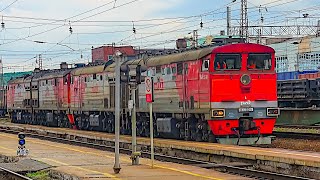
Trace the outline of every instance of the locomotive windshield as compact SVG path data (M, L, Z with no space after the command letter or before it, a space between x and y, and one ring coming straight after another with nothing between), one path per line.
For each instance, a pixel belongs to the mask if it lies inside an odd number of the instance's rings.
M241 67L241 55L239 54L217 54L215 58L214 69L217 70L239 70Z
M252 53L248 55L247 64L247 68L250 70L270 70L271 68L271 54L254 54Z

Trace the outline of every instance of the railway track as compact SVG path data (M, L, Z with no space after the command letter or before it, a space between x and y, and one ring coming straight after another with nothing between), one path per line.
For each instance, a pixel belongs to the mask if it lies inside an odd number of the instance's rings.
M309 126L303 125L275 125L275 127L280 128L285 128L300 129L315 129L320 130L320 125Z
M247 167L241 167L222 164L210 163L210 162L194 160L190 159L182 158L171 156L160 154L155 154L155 159L161 161L190 165L196 166L209 169L214 169L226 173L233 174L246 177L257 179L274 180L312 180L308 178L287 175L263 171L254 170L252 165L247 165ZM114 146L111 146L93 143L86 142L75 140L71 140L63 138L47 136L38 134L30 133L24 133L29 137L37 138L39 139L57 142L74 145L110 151L113 152L114 150ZM0 128L0 132L15 134L20 133L12 130L5 129ZM120 153L131 155L131 149L120 148ZM141 156L145 158L150 158L151 156L150 151L142 151Z
M320 126L313 126L295 125L276 125L273 134L276 136L282 138L300 139L319 140L320 138Z
M298 139L302 139L315 140L319 140L320 138L320 134L308 133L292 132L273 132L273 136L274 135L279 138L283 138Z
M33 180L27 177L17 173L9 170L2 167L0 167L0 179L9 180Z

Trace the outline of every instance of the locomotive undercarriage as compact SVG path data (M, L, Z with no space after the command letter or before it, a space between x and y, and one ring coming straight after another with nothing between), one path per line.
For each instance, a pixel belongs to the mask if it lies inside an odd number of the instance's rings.
M54 127L71 128L76 127L76 129L84 130L105 132L110 133L114 133L115 128L114 125L114 112L101 112L97 111L85 112L73 112L74 120L74 124L70 124L66 111L57 111L41 110L30 112L32 111L13 111L11 114L12 122L16 123L47 126ZM188 118L184 119L175 117L180 117L183 115L177 114L154 113L154 137L177 139L192 141L216 142L214 135L213 135L207 122L204 117L204 114L190 114ZM149 113L138 112L136 117L137 127L137 136L144 137L150 137ZM131 135L132 130L131 127L131 117L128 112L121 112L120 129L120 133L124 135Z
M21 110L19 111L13 111L11 114L11 118L13 123L17 123L35 125L39 125L53 127L70 128L71 126L65 112L61 111L40 110L33 110L33 114L32 112L31 114L32 110Z

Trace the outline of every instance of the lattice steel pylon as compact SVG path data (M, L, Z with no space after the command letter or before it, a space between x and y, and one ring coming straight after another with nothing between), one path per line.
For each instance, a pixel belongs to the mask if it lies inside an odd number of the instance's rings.
M241 29L240 32L240 36L246 39L247 43L248 41L248 22L247 5L247 0L241 0L241 14L240 25Z

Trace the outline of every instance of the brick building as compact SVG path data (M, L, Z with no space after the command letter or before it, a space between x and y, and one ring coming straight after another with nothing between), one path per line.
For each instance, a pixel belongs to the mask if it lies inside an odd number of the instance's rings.
M135 57L136 53L136 52L132 46L121 46L117 47L109 46L104 46L100 47L92 49L92 62L98 62L96 61L102 62L102 61L106 62L107 61L112 60L112 58L114 54L117 50L121 51L122 53L129 57Z
M169 54L174 51L176 50L174 49L142 49L136 48L132 46L120 46L116 47L110 46L101 46L103 47L99 47L92 49L92 62L105 62L111 60L112 60L114 53L118 50L127 56L128 60L133 59L140 57L142 57L138 55L144 54L146 54L149 56L160 55Z

